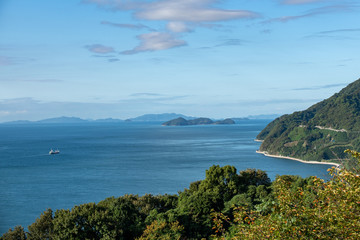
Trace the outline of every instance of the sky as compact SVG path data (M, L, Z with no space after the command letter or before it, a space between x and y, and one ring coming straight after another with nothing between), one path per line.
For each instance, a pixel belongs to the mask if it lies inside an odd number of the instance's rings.
M317 102L329 97L360 77L360 0L149 0L72 0L60 1L38 0L27 1L19 0L0 0L0 122L19 120L37 120L54 117L69 116L91 119L112 118L126 119L144 114L177 113L198 117L224 118L263 114L286 114L306 109Z

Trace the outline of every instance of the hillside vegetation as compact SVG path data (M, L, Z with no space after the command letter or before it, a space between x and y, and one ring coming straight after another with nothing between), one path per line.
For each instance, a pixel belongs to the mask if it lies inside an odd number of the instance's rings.
M330 161L333 162L347 162L347 155L343 154L345 149L360 150L360 78L331 97L316 104L304 111L295 112L289 115L284 115L276 119L260 132L256 139L264 141L259 150L271 154L299 158L305 160Z

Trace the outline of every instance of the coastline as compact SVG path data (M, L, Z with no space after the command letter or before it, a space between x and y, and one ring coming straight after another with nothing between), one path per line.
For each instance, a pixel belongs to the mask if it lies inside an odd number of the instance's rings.
M336 167L337 168L339 168L340 164L328 162L309 161L302 160L297 158L289 157L278 155L273 155L266 153L268 152L262 151L257 150L256 153L258 153L263 154L263 155L268 157L279 158L293 160L298 161L303 163L312 164L319 164L332 165Z

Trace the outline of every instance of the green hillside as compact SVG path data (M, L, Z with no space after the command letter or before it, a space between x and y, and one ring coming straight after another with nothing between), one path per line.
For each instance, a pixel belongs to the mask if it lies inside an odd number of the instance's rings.
M260 132L256 139L263 140L260 150L274 155L279 155L298 158L307 160L339 162L343 162L347 157L343 150L347 149L360 150L360 78L332 96L331 97L316 104L304 111L295 112L289 115L284 115L276 119Z

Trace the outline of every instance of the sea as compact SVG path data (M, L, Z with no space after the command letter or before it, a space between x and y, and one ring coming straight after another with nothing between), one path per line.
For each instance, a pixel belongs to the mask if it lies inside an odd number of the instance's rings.
M158 122L85 123L71 124L0 124L0 236L11 228L20 225L26 229L32 223L47 209L71 209L73 206L91 202L98 202L108 197L129 194L176 194L188 187L190 183L205 178L205 171L213 165L233 165L239 171L251 168L264 170L273 181L277 175L291 174L306 177L314 175L326 179L330 178L327 172L329 165L307 164L292 160L267 157L256 153L261 143L254 141L258 133L268 124L270 120L243 120L233 125L163 126ZM50 149L60 150L60 154L49 155Z

